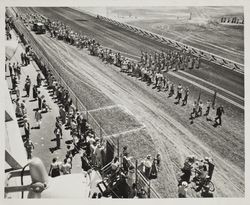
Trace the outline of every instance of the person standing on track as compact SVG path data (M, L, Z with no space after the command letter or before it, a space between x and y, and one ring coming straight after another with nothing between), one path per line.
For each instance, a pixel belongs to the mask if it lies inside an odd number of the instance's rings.
M199 101L198 110L196 114L196 117L201 116L202 116L202 113L203 105L202 101Z
M206 104L206 110L204 116L206 116L206 120L209 121L211 121L210 114L211 105L211 101L209 99Z
M182 97L182 86L180 83L177 87L177 94L175 98L176 99L177 99L176 105L177 104L179 104L180 100Z
M190 113L190 117L191 121L193 119L197 116L197 103L195 100L193 104L193 109L191 115Z
M224 115L224 109L222 105L220 105L217 109L216 113L215 124L216 125L222 125L222 121L221 118L223 113Z
M188 98L189 94L189 88L186 88L184 92L185 92L184 97L182 101L182 106L185 106L187 103Z
M207 179L211 180L212 178L215 166L215 165L212 158L206 157L205 160L205 162L208 166L208 174L209 178Z

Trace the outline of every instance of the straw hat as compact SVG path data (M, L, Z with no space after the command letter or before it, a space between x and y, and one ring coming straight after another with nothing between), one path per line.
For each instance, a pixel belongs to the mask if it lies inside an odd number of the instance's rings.
M183 181L182 184L182 186L187 187L188 185L189 184L185 181Z

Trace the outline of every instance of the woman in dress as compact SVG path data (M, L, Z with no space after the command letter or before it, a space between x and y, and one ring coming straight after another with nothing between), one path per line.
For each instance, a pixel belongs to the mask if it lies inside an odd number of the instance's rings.
M54 177L60 176L60 164L57 160L57 158L53 158L51 165L50 164L49 176Z
M37 89L37 86L35 85L33 85L33 99L37 100L38 95L37 91L38 93Z
M15 110L17 118L18 117L23 117L23 114L21 106L19 101L19 97L16 101L16 110Z

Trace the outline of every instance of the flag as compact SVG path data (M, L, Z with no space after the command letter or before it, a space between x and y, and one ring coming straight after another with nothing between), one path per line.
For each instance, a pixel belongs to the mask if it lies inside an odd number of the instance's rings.
M215 103L217 92L218 91L214 91L214 94L212 102L212 107L214 110Z

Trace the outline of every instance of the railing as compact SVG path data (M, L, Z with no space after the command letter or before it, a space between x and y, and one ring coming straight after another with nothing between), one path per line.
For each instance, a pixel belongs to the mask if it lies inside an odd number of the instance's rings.
M80 99L76 96L74 92L65 81L61 75L57 70L56 67L60 69L61 65L60 65L54 60L49 56L47 54L43 47L39 45L32 35L30 33L26 26L21 23L17 20L14 23L14 28L16 32L20 37L22 41L25 45L29 43L34 51L34 59L38 66L43 68L44 66L50 70L53 74L55 78L63 87L67 89L69 93L75 107L85 115L88 123L90 124L95 132L96 136L104 142L106 146L106 160L105 164L107 165L112 159L117 150L119 157L119 146L109 137L105 138L105 136L109 136L107 134L83 104ZM148 191L148 196L152 198L160 198L160 195L156 192L154 188L150 186L150 181L147 180L139 170L138 170L136 178L137 178L139 183L140 187ZM10 12L9 8L6 8L6 14L10 17L11 15L14 19L13 12ZM133 167L136 164L132 163ZM25 39L24 34L28 40ZM50 63L53 62L53 65Z

